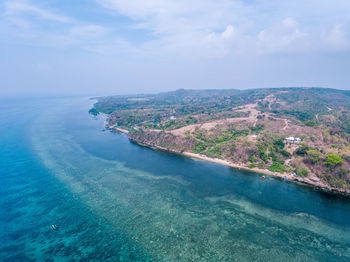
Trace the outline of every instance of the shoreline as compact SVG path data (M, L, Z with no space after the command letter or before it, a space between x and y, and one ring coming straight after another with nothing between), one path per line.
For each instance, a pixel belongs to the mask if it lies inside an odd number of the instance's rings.
M204 155L187 152L180 152L166 148L160 147L160 146L141 143L132 139L128 138L129 140L141 146L147 147L152 149L180 155L186 157L198 159L218 164L227 166L235 169L248 171L268 176L277 178L295 183L303 186L307 186L325 192L339 195L347 197L350 197L350 190L346 189L341 189L335 188L321 182L321 180L317 181L312 181L311 178L306 178L298 176L296 178L293 174L287 173L280 173L271 171L267 169L252 168L222 159L216 158L212 158ZM113 126L107 126L108 129L117 131L128 135L129 131L125 129Z
M237 164L221 159L208 157L203 155L187 152L181 153L181 155L188 157L199 159L206 161L212 162L218 164L241 170L244 170L269 176L278 178L296 183L304 186L308 186L320 190L330 193L334 193L340 195L347 196L345 197L350 197L350 191L343 189L333 188L325 184L322 184L318 182L314 182L307 178L300 177L296 177L291 174L287 173L280 173L271 171L266 169L252 168Z
M221 159L208 157L203 155L187 152L181 153L181 155L188 157L199 159L206 161L212 162L218 164L241 170L244 170L269 176L278 178L296 183L304 186L308 186L320 190L330 193L334 193L343 196L350 197L350 191L345 189L333 188L325 184L322 184L318 182L314 182L307 178L300 177L296 177L291 174L287 173L280 173L271 171L266 169L252 168L237 164Z
M338 195L350 198L350 190L334 188L327 185L312 181L308 178L299 177L295 177L291 174L287 173L280 173L271 171L266 169L252 168L237 164L221 159L216 158L212 158L202 155L189 152L179 152L165 148L159 146L140 143L134 140L128 139L131 141L141 146L147 147L156 150L164 151L164 152L177 154L186 157L198 159L218 164L227 166L235 169L248 171L277 178L288 181L298 184L302 186L307 186L321 191Z

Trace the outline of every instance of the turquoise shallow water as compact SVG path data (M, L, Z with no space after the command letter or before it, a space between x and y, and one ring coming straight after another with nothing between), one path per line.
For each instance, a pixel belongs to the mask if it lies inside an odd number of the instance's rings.
M144 148L129 142L125 136L103 131L103 119L95 119L86 113L92 102L86 99L62 99L60 100L2 101L0 117L0 177L0 261L350 261L350 200L272 178L262 181L257 174L235 170L227 167ZM49 229L52 224L59 225L57 230Z

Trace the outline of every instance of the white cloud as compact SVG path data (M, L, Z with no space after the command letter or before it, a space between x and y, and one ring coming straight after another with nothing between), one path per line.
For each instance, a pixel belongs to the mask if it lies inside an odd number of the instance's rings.
M222 38L225 39L230 39L236 35L237 34L237 30L231 25L230 25L228 26L227 26L225 31L221 33Z
M72 23L73 21L72 19L62 15L59 15L41 8L36 7L23 0L24 1L9 1L5 2L5 7L6 11L5 15L11 17L19 15L27 14L28 15L32 15L41 19L55 21L55 22L66 23Z
M101 42L107 41L111 43L115 41L110 34L111 30L103 26L95 24L83 22L71 17L60 15L55 12L37 6L25 0L6 1L4 7L5 13L4 11L3 21L9 25L8 34L26 39L28 43L35 43L38 45L64 48L77 46L89 51L96 50L100 50L100 45L106 46L106 44ZM53 24L45 21L53 22Z
M265 53L286 52L301 51L306 49L308 44L307 39L307 33L300 31L299 26L295 19L291 18L286 18L280 23L263 30L258 34L258 47L261 52Z
M84 25L80 26L75 26L71 27L68 31L70 36L74 37L83 38L99 38L104 37L108 34L109 30L106 28L101 26L95 25Z
M345 50L349 48L349 41L347 38L346 32L343 29L341 24L335 24L330 30L326 31L325 31L321 34L321 38L325 45L333 50L338 51Z
M7 20L8 21L12 24L16 26L17 27L24 29L27 29L31 27L32 25L33 24L29 21L25 19L23 19L19 17L8 17Z
M333 23L334 15L327 17L327 6L332 6L330 13L344 13L340 7L330 4L330 0L325 0L326 2L315 6L316 0L305 3L301 0L290 1L262 0L247 1L239 0L102 0L96 0L103 8L103 14L107 16L102 20L108 19L108 27L92 21L81 21L74 17L67 17L62 10L48 9L38 0L35 5L33 0L13 0L4 2L4 12L3 20L12 25L15 30L7 30L11 34L26 37L32 35L32 39L40 43L49 44L51 40L53 46L89 46L88 50L109 50L118 49L121 45L126 47L119 50L132 50L138 53L142 52L146 55L176 55L180 54L186 57L220 57L241 54L249 55L298 52L318 52L325 49L345 51L348 44L346 37L346 30L339 23L346 24L344 15L336 18L341 22ZM123 29L113 28L111 24L117 24L121 16L128 18ZM330 30L323 30L333 24L337 24ZM93 19L86 15L85 19ZM105 13L106 9L112 12ZM317 22L310 22L312 19Z
M148 1L136 0L127 1L121 0L98 0L105 7L114 10L117 14L126 16L134 20L134 28L148 30L157 39L157 43L152 39L151 44L157 46L157 50L161 49L185 55L191 55L221 56L229 53L229 46L238 30L235 26L238 21L242 21L246 11L244 6L240 1L224 0L219 0L215 1L207 0L179 0L175 1L169 0L152 0ZM151 45L145 44L149 47Z
M114 10L118 13L129 17L138 22L141 27L144 27L156 33L169 33L178 32L181 30L212 30L217 29L225 25L229 24L237 18L237 12L234 11L239 9L241 13L243 6L239 1L225 0L218 0L214 1L208 0L194 0L190 1L186 0L179 0L175 1L171 0L151 0L147 1L139 0L98 0L106 7ZM244 15L242 12L240 15Z
M300 0L291 1L265 0L244 1L236 0L147 0L96 0L106 8L112 10L118 15L126 16L132 20L133 27L151 32L154 38L150 43L165 50L170 50L184 55L202 53L211 56L234 53L251 52L268 53L301 52L310 51L315 52L322 49L318 40L320 33L327 24L339 14L339 19L346 19L346 7L350 5L344 0L336 5L330 0L326 0L321 3L315 0L308 1ZM341 45L341 35L336 30L330 40Z
M206 35L201 42L206 52L207 56L222 57L234 52L234 50L238 50L239 46L242 42L242 37L237 29L233 25L228 25L224 31L216 33L211 33Z

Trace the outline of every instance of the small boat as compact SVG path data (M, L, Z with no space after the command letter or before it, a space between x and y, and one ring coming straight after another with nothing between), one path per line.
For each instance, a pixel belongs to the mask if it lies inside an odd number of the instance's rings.
M261 180L265 180L265 178L267 177L263 176L262 175Z
M50 226L51 230L57 230L58 228L58 226L56 225L52 225Z

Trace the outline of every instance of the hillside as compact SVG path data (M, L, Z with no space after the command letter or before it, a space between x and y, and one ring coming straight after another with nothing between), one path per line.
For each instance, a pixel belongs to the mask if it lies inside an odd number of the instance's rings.
M108 115L108 128L129 131L128 136L132 141L145 145L179 153L187 152L214 159L220 159L239 166L260 171L267 171L271 174L332 190L350 193L350 91L316 88L279 88L275 89L229 90L180 90L152 95L123 96L101 97L90 111L93 114L103 113Z

